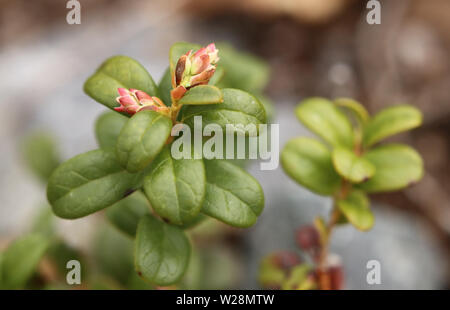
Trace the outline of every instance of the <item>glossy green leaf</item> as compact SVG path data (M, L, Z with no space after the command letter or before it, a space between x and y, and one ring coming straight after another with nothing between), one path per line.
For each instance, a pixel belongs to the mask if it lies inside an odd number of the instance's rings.
M227 123L238 132L243 132L243 129L238 124L245 126L250 125L257 125L266 123L266 116L264 106L253 96L243 91L235 89L223 89L223 103L214 105L207 105L187 106L182 112L182 122L187 124L193 128L195 116L202 116L202 121L203 127L209 124L217 124L225 130ZM248 135L248 131L244 132Z
M145 216L140 220L137 231L135 245L135 267L138 274L148 281L160 286L165 286L173 284L179 281L188 267L191 249L188 239L184 233L180 228L167 224L158 220L151 216Z
M309 98L302 101L296 108L296 115L303 124L330 144L337 147L342 147L351 148L353 144L353 130L350 121L338 107L329 100L322 98Z
M125 56L115 56L106 60L93 75L88 78L84 85L84 91L95 100L104 105L112 109L120 105L115 101L118 96L117 88L132 88L144 91L151 96L158 96L157 87L149 73L146 70L140 63L133 59Z
M204 200L206 183L204 165L202 159L182 159L176 160L171 157L170 146L166 146L163 150L153 162L150 167L150 171L144 181L144 189L145 193L149 199L152 207L159 216L173 224L182 225L190 222L199 214Z
M340 210L351 224L358 229L365 231L371 229L374 224L374 216L370 209L370 205L369 200L365 194L362 191L354 190L349 193L349 194L345 199L341 199L336 202Z
M284 170L287 174L297 182L316 193L324 195L331 195L337 190L340 185L341 180L339 176L335 171L332 162L331 154L326 146L314 139L301 137L290 140L285 146L281 154L281 163Z
M95 125L95 134L97 142L100 148L105 149L111 149L115 148L118 136L121 130L125 124L127 122L128 118L116 112L109 111L101 114L97 119Z
M345 178L353 183L360 183L367 180L372 177L375 173L375 168L373 164L369 161L363 157L359 157L351 151L347 149L341 148L335 148L332 153L332 158L333 164L338 174Z
M370 116L368 112L363 105L362 105L358 102L352 99L348 98L339 98L334 101L335 104L339 106L347 109L353 112L354 114L362 124L366 124L370 119Z
M264 196L263 191L259 183L249 174L241 168L225 160L205 160L206 176L206 194L202 209L202 212L223 222L232 226L245 228L253 225L264 208Z
M116 203L110 207L106 211L106 215L110 222L117 228L121 231L129 235L134 237L136 233L137 226L140 219L145 215L150 214L150 205L145 195L140 191L136 191L136 192Z
M224 70L224 76L217 85L221 88L234 88L241 89L248 92L261 92L268 83L270 76L270 71L269 67L265 61L251 54L239 51L235 49L230 45L226 44L218 44L219 54L220 59L218 63L218 67L222 67Z
M166 106L171 106L171 95L170 95L172 88L172 80L170 70L170 68L167 68L164 73L158 85L160 99L164 102Z
M46 181L53 171L60 163L60 157L56 147L54 137L48 133L42 132L36 132L25 139L23 152L26 163L32 172L42 180Z
M173 44L170 49L169 54L170 72L174 72L177 63L180 57L185 54L190 50L191 50L195 51L201 48L201 45L191 43L183 42L178 42L174 44Z
M116 153L119 163L130 172L137 172L143 170L161 151L170 135L172 127L172 121L167 117L157 112L148 110L139 112L132 116L123 128L119 135L116 146Z
M217 87L209 85L200 85L194 87L187 91L184 95L178 102L179 104L188 105L200 105L217 104L223 102L223 96L221 91Z
M63 163L54 171L49 180L47 188L47 197L56 215L63 218L73 219L88 215L111 205L122 199L138 187L141 180L141 174L130 174L120 166L112 152L103 150L94 150L74 157Z
M368 181L357 186L368 192L379 192L399 190L417 182L422 178L424 172L422 159L418 153L409 146L397 144L390 144L378 147L366 153L364 157L372 163L376 169L375 175Z
M409 105L396 105L385 109L378 113L368 124L365 130L364 137L364 144L366 147L374 144L388 137L420 126L422 122L422 113L416 108Z
M43 256L49 245L49 240L40 234L30 234L22 237L15 241L6 249L2 255L2 260L1 269L2 276L1 289L19 289L23 288L34 273L37 267L39 262Z

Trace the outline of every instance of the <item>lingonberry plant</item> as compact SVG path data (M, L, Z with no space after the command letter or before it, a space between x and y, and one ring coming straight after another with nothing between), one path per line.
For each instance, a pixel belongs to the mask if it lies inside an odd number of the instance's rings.
M420 126L422 119L421 112L409 105L396 105L389 107L370 117L364 106L354 100L342 98L332 101L322 98L309 98L300 103L295 112L299 120L308 128L320 137L322 141L312 138L301 137L290 140L285 146L281 155L282 166L287 174L298 183L317 194L333 197L333 207L328 221L321 217L316 218L313 225L300 228L296 237L299 247L310 256L309 262L302 262L295 253L278 253L264 259L261 265L260 279L263 286L294 289L340 289L343 284L342 268L338 259L327 252L333 229L337 224L349 223L359 230L368 231L374 224L374 217L367 194L400 190L420 180L423 174L423 162L420 155L408 145L389 143L378 144L383 140L395 134Z
M176 159L172 156L171 147L178 137L171 134L173 127L179 123L194 127L192 121L195 116L202 116L202 125L216 124L223 128L227 126L236 127L266 123L266 111L263 104L254 96L245 91L237 89L239 82L231 88L226 88L237 78L242 78L245 86L245 76L239 77L226 76L233 73L233 66L220 65L221 55L213 43L205 47L188 43L175 43L169 51L169 67L157 86L150 75L137 61L125 56L115 56L105 61L84 85L85 92L95 100L115 111L102 115L96 123L96 135L100 149L81 154L63 163L53 172L48 181L47 196L55 214L60 217L70 219L83 217L106 208L107 218L119 229L135 239L134 259L136 272L145 279L158 286L171 285L179 281L187 268L191 252L190 242L184 231L209 216L232 226L245 228L254 224L264 207L264 195L258 182L244 170L226 160L198 158L194 155L189 158ZM256 88L262 82L255 80Z

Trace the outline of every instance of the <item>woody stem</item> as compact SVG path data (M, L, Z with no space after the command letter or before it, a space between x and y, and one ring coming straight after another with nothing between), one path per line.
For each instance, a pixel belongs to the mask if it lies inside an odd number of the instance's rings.
M336 199L345 199L347 196L351 188L351 183L343 179L341 186L338 197L335 197L333 207L331 214L330 219L326 227L325 237L321 245L321 250L319 255L318 264L318 271L319 285L320 289L324 290L328 290L332 289L330 276L327 270L327 260L329 252L329 246L332 232L336 224L339 220L341 214L339 209L336 203Z

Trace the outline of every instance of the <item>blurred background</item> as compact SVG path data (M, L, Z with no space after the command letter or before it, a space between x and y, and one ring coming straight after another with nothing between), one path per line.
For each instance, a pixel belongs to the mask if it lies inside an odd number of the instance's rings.
M373 113L389 105L402 102L414 105L424 112L424 125L411 133L398 136L394 140L409 143L419 150L425 161L426 175L420 183L402 192L372 196L377 223L369 233L361 233L350 227L338 228L332 240L332 250L342 257L346 274L346 289L450 289L450 90L450 2L446 0L411 0L381 1L381 25L369 25L366 21L366 0L171 0L129 1L121 0L81 0L81 25L67 25L65 0L0 0L0 83L1 91L0 138L2 144L0 166L0 248L27 230L41 205L45 204L45 185L31 174L24 159L23 141L34 133L44 131L53 135L63 160L96 147L93 129L95 119L106 109L83 93L82 86L85 80L103 60L113 55L122 54L135 58L147 68L157 82L167 66L169 46L178 41L190 41L198 43L227 42L240 50L252 53L266 61L271 69L270 81L265 92L274 104L273 123L280 123L280 149L291 137L310 134L299 124L292 112L298 102L307 96L353 97L362 103ZM318 213L327 214L331 201L308 192L289 179L280 168L273 171L260 171L257 164L248 169L262 184L266 198L266 208L256 225L245 231L228 229L220 239L225 247L217 247L217 238L201 240L207 256L226 271L222 279L210 272L211 288L258 288L257 271L261 257L277 250L295 250L294 231L300 226L310 222ZM91 250L98 223L103 221L101 213L73 221L57 220L58 231L69 244L86 252ZM381 285L368 285L366 263L373 258L381 262Z

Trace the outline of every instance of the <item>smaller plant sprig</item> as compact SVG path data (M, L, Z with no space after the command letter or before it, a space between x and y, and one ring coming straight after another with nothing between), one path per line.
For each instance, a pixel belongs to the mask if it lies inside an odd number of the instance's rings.
M312 138L301 137L290 140L285 146L281 155L281 161L284 171L294 180L308 189L318 194L333 197L333 207L327 223L322 217L315 218L314 225L318 238L314 239L310 232L307 236L320 242L316 245L314 258L317 270L317 287L321 289L332 289L330 275L328 271L329 259L328 250L332 232L336 225L349 223L359 230L368 231L374 224L374 216L370 208L370 202L367 194L400 190L419 181L423 175L423 162L420 155L411 147L401 144L387 143L379 145L381 141L391 136L420 126L422 119L422 113L410 105L396 105L386 108L372 118L361 104L351 99L342 98L332 101L322 98L309 98L300 103L295 112L299 120L308 128L320 137L322 141Z
M209 216L232 226L244 228L254 225L264 206L264 195L258 182L244 170L226 160L212 159L173 159L170 149L175 137L170 135L174 124L183 123L194 129L193 118L201 115L203 127L212 123L217 124L222 128L266 124L266 108L257 98L245 91L229 87L233 78L226 73L240 72L231 66L217 64L220 54L213 43L204 47L194 44L181 42L173 45L169 53L169 66L159 84L155 84L151 76L137 61L125 56L115 56L105 61L84 85L85 92L95 100L116 112L101 115L96 124L96 134L100 149L78 155L59 166L51 176L48 183L47 196L55 214L60 217L70 219L79 218L107 208L106 215L115 226L135 240L134 256L136 272L144 279L158 286L173 285L181 279L188 265L191 254L190 241L184 231ZM262 83L257 80L251 87L258 88ZM233 63L233 56L227 59Z

